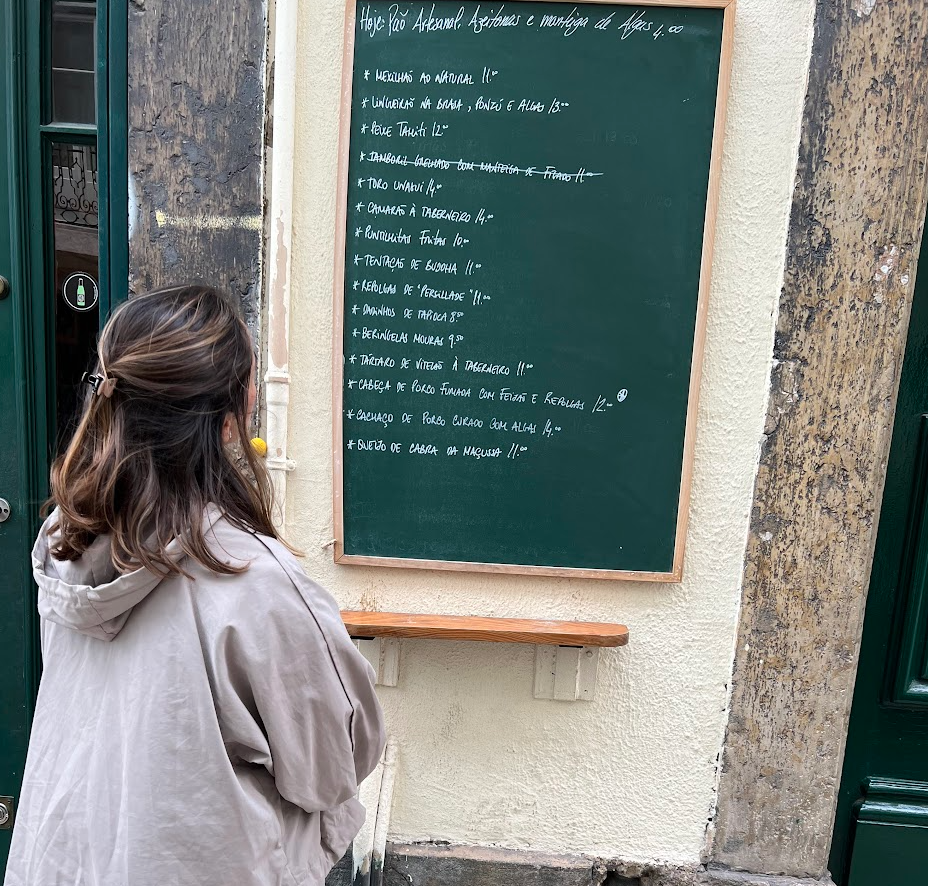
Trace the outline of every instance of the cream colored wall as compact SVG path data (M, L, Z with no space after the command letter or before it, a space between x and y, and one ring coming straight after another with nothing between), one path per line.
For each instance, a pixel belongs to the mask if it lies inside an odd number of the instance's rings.
M633 861L696 862L703 849L714 800L738 610L742 563L770 369L775 306L781 284L787 222L812 34L813 0L738 0L734 63L725 151L684 581L677 586L333 566L332 560L331 341L338 118L344 10L343 0L302 0L299 23L292 285L290 455L297 462L288 487L288 536L306 551L306 570L333 591L344 607L398 611L619 621L630 627L630 646L603 655L595 701L567 703L532 699L533 649L514 645L417 641L404 643L399 686L380 691L391 733L398 741L401 761L390 837L405 840L441 839L455 842L614 856Z

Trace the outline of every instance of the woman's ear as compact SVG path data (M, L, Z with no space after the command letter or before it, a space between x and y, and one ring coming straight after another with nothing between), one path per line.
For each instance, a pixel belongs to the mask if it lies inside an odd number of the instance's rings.
M227 413L222 426L221 435L221 441L223 445L231 443L236 429L236 424L233 416L231 413Z

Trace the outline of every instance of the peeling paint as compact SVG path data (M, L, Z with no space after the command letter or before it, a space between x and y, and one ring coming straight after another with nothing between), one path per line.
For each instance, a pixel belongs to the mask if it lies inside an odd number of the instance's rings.
M137 184L131 170L128 175L128 188L127 192L128 202L128 239L131 244L138 226L139 207L138 203Z
M229 230L233 229L254 230L261 230L263 226L263 219L261 215L234 216L210 215L180 216L167 214L161 210L155 210L156 225L160 228L172 228L202 230Z
M877 0L854 0L853 7L856 14L859 18L865 18L871 15L876 5Z
M874 281L882 283L892 273L898 260L898 256L899 250L895 245L891 244L884 248L880 257L878 269L874 274Z

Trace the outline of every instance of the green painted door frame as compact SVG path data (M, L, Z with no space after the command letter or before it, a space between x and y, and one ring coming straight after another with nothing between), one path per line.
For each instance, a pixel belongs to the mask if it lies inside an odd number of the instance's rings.
M0 417L5 440L0 452L0 495L11 505L11 517L0 525L0 651L0 797L18 797L40 668L35 599L28 556L47 493L48 470L55 437L55 350L54 327L55 284L51 167L51 147L57 141L97 141L99 209L98 218L101 323L115 303L126 297L128 272L127 211L127 0L98 0L96 50L98 127L50 123L50 0L8 0L0 5L0 275L9 282L8 295L0 299ZM12 831L0 827L0 873L5 865Z
M129 254L128 231L128 71L127 0L98 0L98 44L106 48L97 54L97 106L106 110L98 115L98 146L100 177L100 259L101 324L117 304L128 297L128 272Z
M867 604L841 787L839 793L830 867L837 886L907 886L928 881L928 610L928 236L924 236L922 244L898 399Z
M9 282L9 293L0 303L0 413L6 441L0 454L0 495L9 501L12 516L0 526L0 561L3 571L0 580L0 605L6 616L0 620L0 687L0 737L0 795L16 797L20 784L37 680L37 664L34 642L36 627L27 555L30 539L34 532L44 456L44 365L35 350L44 332L32 317L31 293L35 284L29 245L38 232L29 213L28 163L29 141L26 126L34 77L29 74L33 57L26 52L29 12L28 3L0 3L0 38L3 42L0 76L0 250L0 274ZM0 860L6 859L11 833L9 829L0 830Z

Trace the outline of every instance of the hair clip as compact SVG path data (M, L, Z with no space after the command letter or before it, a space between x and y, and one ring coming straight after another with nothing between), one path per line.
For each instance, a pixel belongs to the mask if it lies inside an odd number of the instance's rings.
M94 395L101 395L107 398L111 398L116 382L116 378L93 374L85 372L82 376L81 382L89 385L92 387Z

